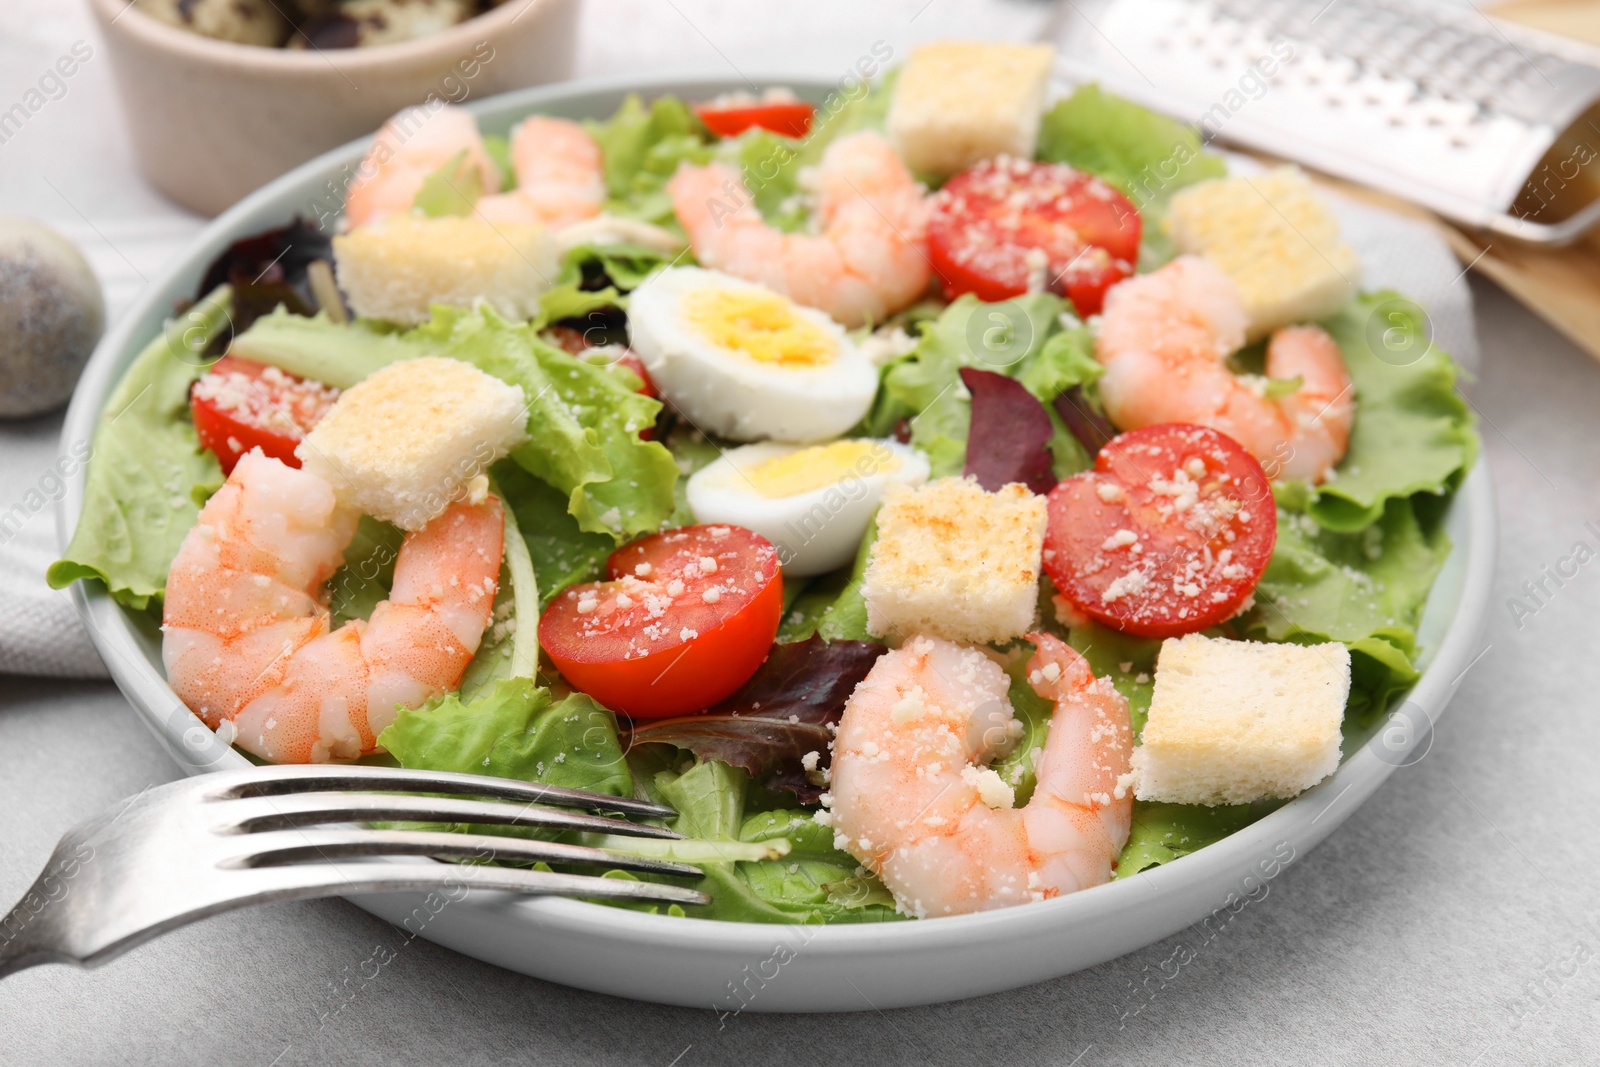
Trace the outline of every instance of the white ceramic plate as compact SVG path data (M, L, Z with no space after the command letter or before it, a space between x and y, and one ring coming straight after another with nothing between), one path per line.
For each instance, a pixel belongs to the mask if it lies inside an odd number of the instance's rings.
M1490 475L1481 461L1456 496L1445 523L1455 549L1432 590L1420 629L1425 672L1407 702L1324 783L1231 837L1182 859L1110 884L1054 900L976 915L880 925L789 927L663 917L567 900L534 900L480 891L448 904L400 894L355 898L357 905L448 947L522 973L620 996L727 1011L843 1011L924 1004L992 993L1072 972L1145 946L1259 892L1261 885L1317 844L1371 795L1395 768L1421 757L1436 719L1474 655L1489 596L1494 558L1495 523ZM255 193L209 225L175 267L155 283L100 346L85 372L65 421L63 449L90 438L104 401L129 362L161 327L175 300L192 295L207 264L235 238L287 223L297 213L310 216L334 194L340 173L364 155L365 141L323 155ZM178 701L160 670L159 632L146 620L124 613L106 594L77 585L72 594L114 679L139 714L191 774L246 765ZM594 81L501 95L472 105L486 132L505 132L516 119L535 111L576 118L610 116L628 91L703 99L740 86L726 79L683 77ZM63 549L82 509L84 478L77 475L56 510ZM818 101L835 86L812 78L777 75L762 84L787 84Z

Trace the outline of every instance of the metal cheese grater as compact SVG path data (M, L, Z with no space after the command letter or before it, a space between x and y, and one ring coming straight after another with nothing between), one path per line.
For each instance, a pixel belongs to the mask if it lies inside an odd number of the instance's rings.
M1193 123L1204 137L1243 145L1416 201L1462 224L1537 244L1563 245L1600 223L1600 51L1553 35L1501 23L1471 9L1410 0L1063 0L1047 33L1058 45L1058 74L1068 82L1097 81L1109 90Z

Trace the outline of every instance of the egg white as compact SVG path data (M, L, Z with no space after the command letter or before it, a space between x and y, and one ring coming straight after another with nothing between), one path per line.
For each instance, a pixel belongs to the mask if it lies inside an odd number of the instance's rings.
M758 533L774 544L786 575L805 576L830 572L850 563L889 484L922 485L929 476L929 462L921 452L891 439L871 442L890 451L898 462L891 468L884 453L867 453L840 478L818 488L784 497L766 497L753 484L749 472L769 460L794 453L807 446L769 442L753 444L730 450L689 478L686 487L688 503L698 522L738 525Z
M668 268L650 278L629 296L630 341L663 395L701 431L737 441L771 440L800 443L828 440L847 431L864 417L876 393L879 372L851 341L842 327L821 311L789 302L796 316L820 327L837 343L834 359L812 367L763 364L743 353L717 344L697 331L684 316L684 299L691 293L703 290L771 290L728 274L696 267Z

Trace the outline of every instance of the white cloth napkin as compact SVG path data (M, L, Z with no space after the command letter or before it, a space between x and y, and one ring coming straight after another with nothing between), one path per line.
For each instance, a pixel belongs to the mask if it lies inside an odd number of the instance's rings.
M105 669L71 600L63 593L49 589L44 580L44 570L58 555L53 498L62 491L55 466L61 417L54 416L17 423L0 423L0 672L67 677L106 677Z

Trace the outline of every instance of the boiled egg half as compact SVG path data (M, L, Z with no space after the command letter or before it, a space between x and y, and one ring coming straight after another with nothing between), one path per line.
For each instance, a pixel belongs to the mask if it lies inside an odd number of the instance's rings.
M802 444L836 437L858 423L874 400L879 372L839 325L821 311L799 305L782 294L720 272L694 267L668 268L648 279L628 297L631 344L667 400L701 431L737 441L772 440Z
M893 440L848 439L810 446L765 442L734 448L687 479L687 501L698 522L742 526L764 536L777 548L779 561L787 575L804 576L830 572L850 563L889 484L921 485L929 477L929 461L917 450Z

